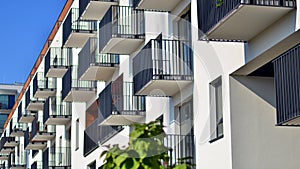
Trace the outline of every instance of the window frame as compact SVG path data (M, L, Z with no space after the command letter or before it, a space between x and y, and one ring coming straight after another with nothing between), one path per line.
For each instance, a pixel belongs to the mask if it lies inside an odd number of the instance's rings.
M208 142L212 143L224 137L224 133L223 110L223 103L222 76L220 76L217 78L209 83L209 94L210 100L209 104L210 114L210 141ZM218 132L223 131L220 133Z

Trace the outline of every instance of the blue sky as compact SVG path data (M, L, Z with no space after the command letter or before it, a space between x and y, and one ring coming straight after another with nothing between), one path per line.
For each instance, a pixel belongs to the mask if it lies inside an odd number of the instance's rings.
M66 1L67 0L31 0L27 1L23 0L19 0L9 1L11 0L1 1L1 7L0 14L1 18L0 29L0 59L1 57L0 66L0 83L4 83L25 82L25 81L35 62L59 15Z

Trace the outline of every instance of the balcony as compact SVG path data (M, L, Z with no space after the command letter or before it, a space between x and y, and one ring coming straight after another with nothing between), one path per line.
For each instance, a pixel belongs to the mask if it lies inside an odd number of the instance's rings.
M12 119L9 125L10 131L10 137L23 137L25 132L27 128L27 124L19 123L17 118L12 118Z
M10 147L5 145L7 142L7 137L5 136L5 132L3 136L0 140L0 154L4 155L9 154L15 151L15 146L10 146Z
M15 95L0 94L0 114L9 114L14 105L15 101ZM14 91L14 93L17 93L17 91Z
M139 9L157 10L164 11L171 11L177 6L180 1L181 0L171 0L173 1L167 0L133 0L133 6Z
M26 150L41 150L45 149L47 145L47 141L32 141L32 132L29 132L29 128L28 127L24 135L24 146Z
M117 54L99 54L98 47L98 39L96 38L90 38L82 49L80 53L79 54L79 61L78 74L80 78L80 80L105 81L109 81L111 78L116 69L119 65L119 55Z
M20 153L18 157L17 154L12 154L9 156L8 163L8 168L11 169L26 169L26 153ZM14 156L14 158L11 158L11 156Z
M44 73L40 73L42 72L38 73L37 74L33 80L33 94L34 98L47 98L51 96L55 96L56 94L56 78L50 78L44 77Z
M12 137L7 137L5 136L1 138L1 147L9 147L7 148L11 147L15 147L19 145L19 142L14 139L16 138Z
M78 71L78 67L76 66L71 66L68 70L64 77L63 76L62 82L63 86L64 86L62 90L62 95L63 101L68 102L86 102L96 96L96 93L97 83L92 81L84 81L78 80L77 71Z
M45 58L45 71L46 77L51 77L62 78L66 72L69 66L71 65L72 61L72 49L70 48L50 48L50 49L46 55Z
M143 43L145 36L145 30L144 25L145 27L144 10L138 10L132 7L122 6L111 6L104 16L100 23L99 28L100 28L99 33L99 51L102 53L128 54L132 53Z
M44 123L40 122L41 120L36 117L33 121L32 124L32 141L46 141L51 140L55 138L55 126L52 126L44 125Z
M102 20L102 19L104 15L111 5L118 5L118 0L80 0L79 3L79 16L81 16L81 19L84 20Z
M205 33L207 37L203 37L201 38L216 39L237 40L248 41L261 32L273 23L291 11L296 7L296 0L266 0L262 1L246 0L228 0L218 4L219 1L198 0L198 20L199 30Z
M18 123L31 123L34 119L35 118L34 114L30 113L29 111L23 110L22 105L22 101L19 105L18 110L18 120L17 118Z
M88 39L88 38L96 36L96 34L97 26L95 21L88 21L80 20L79 17L79 9L77 8L72 8L65 20L63 24L63 41L64 47L78 48L82 48Z
M276 98L277 124L277 125L282 126L300 126L300 110L299 112L300 107L299 103L300 93L300 80L299 82L300 76L299 72L300 50L300 43L294 47L278 57L273 61L274 71L275 86Z
M69 147L50 147L52 148L47 148L43 153L43 162L47 162L44 164L43 163L44 168L49 168L47 167L54 168L64 168L71 167L71 148Z
M175 40L171 40L151 39L143 48L133 59L133 72L134 76L133 80L134 84L134 93L137 95L144 95L167 96L172 96L177 93L183 88L189 84L193 81L193 56L192 51L188 45L181 41Z
M56 99L53 101L51 101L55 103L52 103L48 100L50 99L47 99L45 105L44 103L44 107L43 120L44 124L49 125L65 125L71 121L72 113L72 105L71 103L61 102L61 99L56 100Z
M133 83L125 82L124 83L122 79L109 83L105 88L99 95L99 104L100 116L101 116L99 121L100 125L109 125L113 126L124 125L130 125L134 123L144 123L145 119L145 96L137 96L133 95Z
M194 135L176 135L172 134L174 135L167 135L164 139L164 145L169 148L169 150L168 154L170 158L169 166L170 165L172 165L178 163L178 159L182 159L184 158L188 159L184 162L187 162L191 164L196 164L195 153L196 155L195 148L195 139Z
M25 107L27 111L34 111L43 110L43 106L45 101L43 100L45 99L37 98L39 99L33 98L33 93L31 93L30 87L29 87L26 93L25 98Z
M7 161L9 157L9 155L5 155L1 154L0 157L0 161ZM1 166L0 164L0 169L2 169Z

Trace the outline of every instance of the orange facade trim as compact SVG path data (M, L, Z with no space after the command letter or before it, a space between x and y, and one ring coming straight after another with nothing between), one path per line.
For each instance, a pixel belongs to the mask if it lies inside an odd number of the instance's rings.
M23 87L12 109L4 125L4 130L7 126L9 121L12 117L14 112L17 108L17 107L30 83L30 82L35 74L44 56L48 50L50 45L50 44L54 38L62 22L66 16L74 0L67 0L66 4L64 5L63 9L58 18L45 44L41 51L41 52L36 61L26 81L25 82Z

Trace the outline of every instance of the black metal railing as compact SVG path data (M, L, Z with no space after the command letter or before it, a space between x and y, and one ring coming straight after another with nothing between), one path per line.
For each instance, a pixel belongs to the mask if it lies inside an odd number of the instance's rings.
M111 6L104 16L99 25L99 40L100 38L99 45L99 50L100 52L104 48L111 38L119 37L124 38L129 38L140 39L144 38L145 34L145 26L144 11L142 10L135 9L134 7L124 6Z
M169 150L169 152L168 153L170 158L169 165L177 164L178 163L180 159L185 159L184 162L188 162L187 163L196 165L195 150L195 139L194 135L178 135L172 134L174 135L167 135L164 140L164 144Z
M79 16L83 16L82 15L86 9L88 5L91 1L96 1L111 2L117 2L120 0L80 0L79 3Z
M72 32L79 32L88 33L92 33L97 30L97 25L95 21L81 20L79 18L79 9L77 8L72 8L65 20L63 24L63 44L65 44L69 37Z
M31 99L30 91L30 87L29 86L27 92L26 90L25 99L25 109L28 107Z
M294 47L278 57L273 61L274 69L275 88L276 94L276 100L277 122L278 125L283 125L288 122L296 118L300 117L300 104L299 106L300 98L300 80L299 82L300 76L299 72L300 64L299 65L300 57L300 43ZM294 125L300 125L299 123Z
M60 98L57 98L57 100L55 104L49 104L49 99L47 99L44 105L43 121L45 124L47 120L51 117L62 117L71 116L72 114L72 103L62 102Z
M216 25L225 17L227 16L240 5L244 4L249 5L269 6L288 7L296 7L296 1L294 0L226 0L219 2L221 1L215 0L198 0L198 22L199 30L205 33L206 33L210 30Z
M148 42L138 54L134 57L133 62L133 72L134 76L133 80L134 84L134 94L140 90L148 83L152 80L174 80L178 81L183 80L193 80L193 56L192 51L188 44L181 41L175 40L169 40L153 39Z
M54 68L65 67L70 66L72 62L72 49L70 48L66 48L52 47L48 52L45 57L45 73L46 75L50 68Z
M64 99L72 89L77 90L91 91L91 90L96 88L97 87L97 83L93 81L88 81L78 80L78 74L77 76L78 70L78 66L74 66L74 65L70 67L69 67L68 71L67 71L62 80L62 85L64 86L62 90L62 98Z
M41 72L37 73L37 74L33 80L33 95L35 95L35 94L38 90L55 89L56 89L56 78L50 78L44 77L44 73L42 72Z
M101 116L99 120L100 120L100 124L102 122L110 116L115 114L116 115L133 115L145 116L145 112L146 108L145 103L145 97L143 96L135 96L133 93L133 83L131 82L116 81L109 83L105 88L99 95L99 108Z
M98 38L94 37L91 37L86 43L79 54L79 61L78 74L80 78L90 66L96 66L109 67L113 67L117 65L119 65L119 55L117 54L105 54L99 53L98 48Z
M25 130L24 139L24 147L26 148L29 143L31 138L30 136L31 132L30 134L29 129L28 127L26 131Z
M49 148L49 155L47 160L48 160L49 167L66 167L71 166L71 148L69 147L53 147Z
M11 166L18 168L19 167L26 167L26 155L28 155L24 152L21 153L20 152L18 156L14 154L11 155L14 155L14 160L11 161Z
M32 133L31 131L32 135L32 139L33 138L39 133L54 133L55 131L55 126L50 125L46 125L42 122L43 118L41 115L41 117L37 117L37 115L32 122Z

